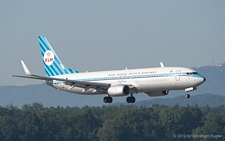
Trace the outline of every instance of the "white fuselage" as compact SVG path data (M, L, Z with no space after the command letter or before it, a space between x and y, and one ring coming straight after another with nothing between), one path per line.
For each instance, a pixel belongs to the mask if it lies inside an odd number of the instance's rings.
M205 78L192 69L180 67L163 67L159 68L152 68L121 70L108 71L90 72L70 74L56 76L54 77L61 78L70 80L87 81L98 83L106 83L112 85L110 86L117 85L126 85L130 87L130 93L137 93L144 92L149 93L154 92L174 90L180 90L193 87L195 88L204 82ZM102 89L95 88L91 88L85 89L80 87L65 85L64 82L53 80L55 81L46 81L46 84L53 86L57 89L79 94L107 94L107 92Z

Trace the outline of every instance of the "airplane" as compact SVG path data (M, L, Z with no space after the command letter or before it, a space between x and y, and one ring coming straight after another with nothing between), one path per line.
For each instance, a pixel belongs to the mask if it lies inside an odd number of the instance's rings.
M39 43L46 75L46 76L35 75L31 73L23 61L21 59L22 66L25 72L26 76L16 75L12 75L10 76L25 78L43 80L48 85L53 87L58 90L61 90L77 94L90 95L103 94L107 94L103 99L104 103L112 103L113 99L112 97L123 96L127 96L126 100L128 104L129 103L134 103L135 99L134 94L143 93L147 94L149 96L163 96L168 95L169 91L176 90L185 90L185 97L188 98L191 96L187 93L197 89L197 87L206 81L206 78L192 69L181 67L164 67L164 63L160 62L161 67L153 68L130 69L105 71L89 72L81 72L65 67L51 46L46 37L42 36L38 36Z

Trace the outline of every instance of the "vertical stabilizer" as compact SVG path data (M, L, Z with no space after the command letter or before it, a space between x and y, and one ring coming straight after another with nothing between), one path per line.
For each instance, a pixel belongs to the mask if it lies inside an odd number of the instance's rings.
M62 63L57 55L53 49L50 44L44 36L38 36L38 38L40 46L43 62L46 74L46 76L55 76L65 74L80 73L76 70L73 70L69 68L66 68Z

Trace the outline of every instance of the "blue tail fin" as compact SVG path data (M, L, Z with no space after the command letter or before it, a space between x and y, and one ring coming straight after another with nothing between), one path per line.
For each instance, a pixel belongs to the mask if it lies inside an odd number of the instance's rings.
M46 74L46 76L53 76L65 74L79 73L77 70L73 70L64 66L55 52L45 37L41 36L38 36L38 38L40 46L42 56L45 70Z

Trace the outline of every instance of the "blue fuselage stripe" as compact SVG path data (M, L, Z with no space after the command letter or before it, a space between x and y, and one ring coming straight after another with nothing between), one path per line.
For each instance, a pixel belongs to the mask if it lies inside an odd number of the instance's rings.
M175 73L167 73L163 74L154 74L148 75L150 74L144 75L146 74L127 76L113 76L107 77L109 76L103 77L99 77L87 78L83 78L75 79L73 80L82 81L96 81L109 80L113 80L128 79L134 79L149 78L167 77L183 76L188 77L192 77L205 78L202 75L198 74L187 75L186 73L179 74Z

